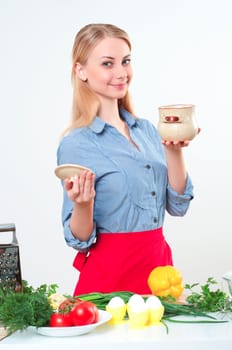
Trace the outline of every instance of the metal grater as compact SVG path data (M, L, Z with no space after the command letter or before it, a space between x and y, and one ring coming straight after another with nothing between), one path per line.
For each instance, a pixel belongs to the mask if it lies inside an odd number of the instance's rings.
M5 289L9 288L16 291L20 291L22 287L21 268L20 264L19 247L18 242L16 236L16 231L15 224L9 223L11 224L0 224L0 237L2 232L7 232L11 233L12 239L10 243L0 243L0 288Z

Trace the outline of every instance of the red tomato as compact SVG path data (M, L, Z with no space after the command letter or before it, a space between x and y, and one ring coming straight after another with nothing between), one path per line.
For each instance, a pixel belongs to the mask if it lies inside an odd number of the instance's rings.
M99 314L98 310L95 304L91 302L87 301L81 301L71 309L70 314L71 319L72 323L74 326L78 326L90 324L98 322Z
M65 313L71 312L70 311L71 309L81 301L81 299L79 299L76 297L71 297L66 299L59 305L58 310L58 312Z
M53 313L50 318L49 326L50 325L52 327L69 327L73 325L71 319L70 314L68 313Z

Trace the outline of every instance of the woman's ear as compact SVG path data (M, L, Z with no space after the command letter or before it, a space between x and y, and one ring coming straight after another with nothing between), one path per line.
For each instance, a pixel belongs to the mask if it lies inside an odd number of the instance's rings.
M79 79L83 81L84 82L88 81L87 80L87 78L84 72L84 67L78 62L77 61L75 68L76 75L80 78Z

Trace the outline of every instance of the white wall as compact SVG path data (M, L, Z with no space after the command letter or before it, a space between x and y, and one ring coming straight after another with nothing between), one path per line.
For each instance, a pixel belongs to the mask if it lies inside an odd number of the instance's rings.
M184 152L190 173L195 185L195 197L185 218L174 218L167 215L165 227L166 236L173 249L175 264L183 273L186 283L205 281L207 277L212 276L219 280L223 272L232 269L231 206L231 162L232 92L231 88L232 72L232 2L228 0L160 0L127 1L85 0L0 0L0 162L0 223L15 222L20 246L23 277L35 286L41 283L58 283L62 292L72 293L76 280L76 273L72 267L72 262L75 252L64 244L60 213L62 201L62 193L59 181L54 174L56 163L56 151L60 134L68 122L70 115L72 92L70 80L71 49L75 33L84 25L90 22L111 22L127 30L133 42L133 60L135 77L131 90L137 113L157 124L159 105L174 103L192 103L196 105L198 123L202 129L201 133Z

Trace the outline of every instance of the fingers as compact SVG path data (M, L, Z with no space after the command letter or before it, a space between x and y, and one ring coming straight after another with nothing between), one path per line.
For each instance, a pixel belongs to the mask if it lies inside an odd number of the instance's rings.
M85 180L85 184L83 190L83 194L88 197L88 196L93 197L95 194L95 190L94 186L95 182L95 174L94 174L90 172L89 171L86 175Z
M75 176L72 180L68 179L65 180L65 182L64 186L68 194L69 199L78 203L85 203L93 199L95 195L95 190L94 186L95 182L95 174L89 171L84 171L79 175Z
M70 179L65 179L64 182L64 187L66 191L70 191L68 190L72 189L73 185L73 178L72 180Z
M185 147L189 145L190 141L186 140L182 141L171 141L163 140L162 143L163 145L174 148L179 149L177 148Z
M190 140L179 141L179 140L174 141L166 140L162 140L162 144L166 146L173 146L185 147L189 145L190 144ZM201 132L201 128L198 128L197 130L197 134L199 134ZM177 148L179 147L175 147Z

